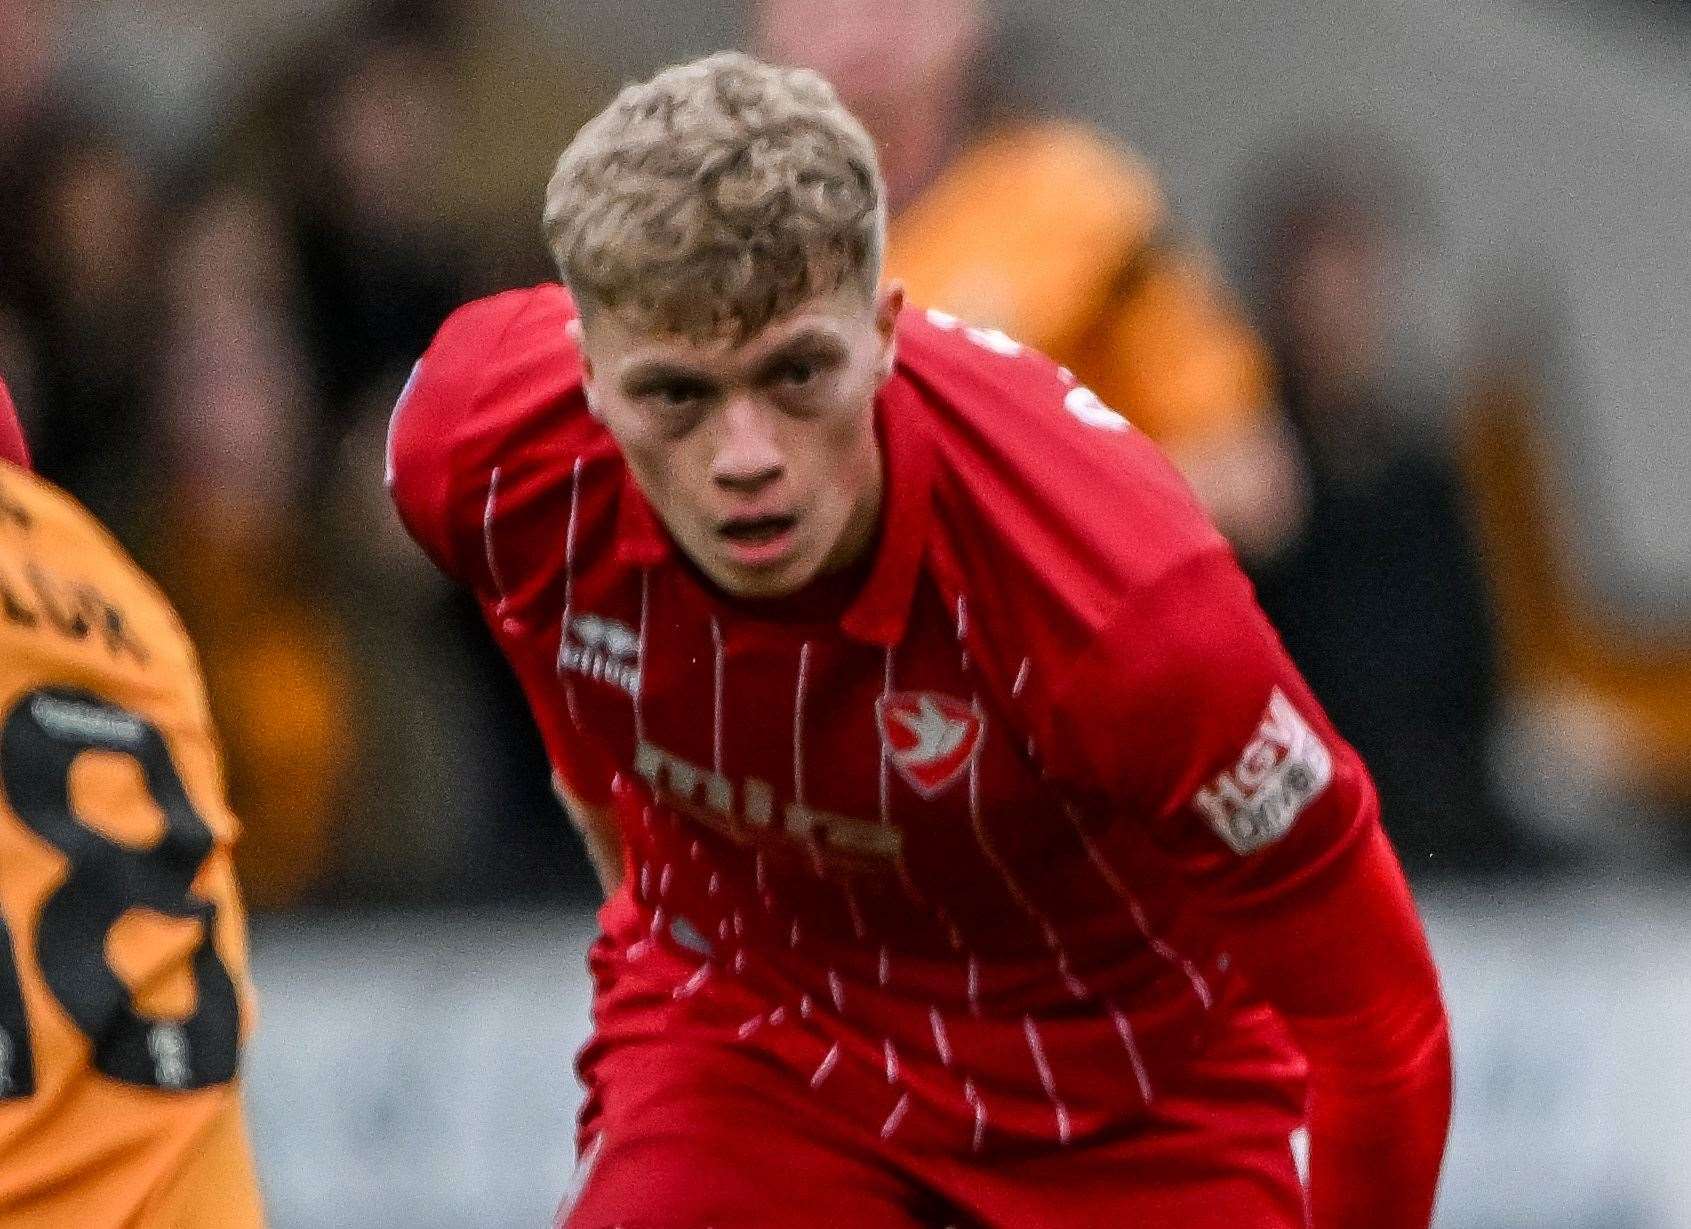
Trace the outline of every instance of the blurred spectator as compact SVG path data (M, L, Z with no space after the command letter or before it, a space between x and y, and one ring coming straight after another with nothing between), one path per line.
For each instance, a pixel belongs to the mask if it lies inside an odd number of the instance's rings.
M28 212L19 207L32 183L33 154L30 145L45 114L50 87L62 57L59 6L54 0L6 0L0 25L5 51L0 57L0 200L8 204L0 213L0 301L16 305L24 288L21 277L28 248Z
M157 574L178 601L200 651L227 748L232 793L246 828L238 861L250 898L260 908L293 901L322 873L331 822L341 818L343 775L351 736L344 647L334 617L325 609L302 535L306 453L314 418L310 371L298 332L298 276L276 208L263 193L221 184L186 210L165 255L166 340L158 406L164 452L150 466L159 475L156 544Z
M378 384L388 388L407 371L442 320L462 299L466 280L464 245L436 210L433 187L451 124L443 71L426 44L393 39L354 48L318 97L297 108L300 142L289 157L297 192L297 238L312 348L322 393L336 418ZM322 443L331 444L341 422L329 425Z
M1098 133L1075 122L1042 117L1009 89L1011 62L1033 58L1017 29L994 23L984 0L758 0L754 12L756 49L773 60L813 67L827 77L877 140L894 212L889 238L887 275L904 281L914 301L997 327L1053 356L1160 444L1179 465L1224 532L1248 555L1270 550L1296 519L1300 487L1269 388L1261 349L1215 279L1206 260L1174 239L1163 198L1148 167Z
M464 2L450 24L451 51L441 62L448 72L456 122L431 180L438 209L475 237L471 295L555 278L557 274L543 243L537 242L537 205L556 159L580 125L597 112L619 83L589 59L537 33L533 18L523 13L521 4Z
M481 264L533 281L549 275L538 238L538 202L549 164L567 139L575 80L485 13L436 3L375 13L355 34L338 33L332 53L275 83L258 121L274 133L304 292L304 329L322 409L310 438L312 509L322 528L320 559L338 609L352 629L359 708L349 816L337 829L328 877L318 889L339 899L509 901L586 888L590 878L549 786L549 769L516 687L472 606L406 550L378 478L387 419L407 373L449 311L488 285ZM528 166L518 227L510 219L512 186L477 183L515 159ZM521 122L488 105L487 92L501 83L514 86L503 103ZM509 258L514 239L532 256L526 263ZM420 662L415 645L432 646Z
M1601 606L1579 583L1579 551L1571 528L1560 411L1578 381L1566 370L1560 294L1540 275L1510 285L1485 307L1465 408L1464 435L1496 597L1505 667L1513 699L1509 747L1516 759L1514 799L1521 813L1594 852L1630 852L1654 860L1673 847L1691 856L1691 626L1679 635L1646 632ZM1671 817L1681 822L1672 829L1627 822Z
M1261 602L1338 728L1361 751L1379 787L1384 822L1411 874L1496 870L1521 853L1517 834L1492 802L1488 767L1496 701L1495 646L1482 569L1458 472L1433 431L1444 422L1449 395L1434 365L1407 340L1417 305L1412 276L1425 196L1420 183L1379 136L1342 135L1311 138L1280 158L1251 196L1255 288L1309 485L1309 514L1291 543L1255 569Z
M139 450L157 343L157 276L151 255L159 217L152 186L139 162L114 138L75 117L44 121L28 151L29 183L15 203L22 217L17 294L34 333L34 365L40 401L31 444L39 471L72 492L132 547L146 480Z
M7 136L27 125L47 88L62 56L58 0L7 0L4 26L6 55L0 58L0 146Z

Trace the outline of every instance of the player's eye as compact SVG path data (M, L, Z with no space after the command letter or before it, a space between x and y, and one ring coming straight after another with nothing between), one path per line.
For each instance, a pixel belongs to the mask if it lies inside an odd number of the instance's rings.
M761 379L765 386L777 395L785 395L802 402L815 395L825 384L828 378L841 364L843 357L829 349L797 351L777 358L762 374Z
M700 382L687 380L671 380L657 383L646 390L646 397L669 409L691 409L700 404L708 394L708 388Z
M791 359L783 362L777 366L773 374L775 382L788 388L801 389L811 384L820 375L820 364L811 359Z

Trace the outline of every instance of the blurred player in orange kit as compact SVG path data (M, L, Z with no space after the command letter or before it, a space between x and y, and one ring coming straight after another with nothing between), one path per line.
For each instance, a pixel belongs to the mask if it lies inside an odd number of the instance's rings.
M50 1229L254 1229L264 1222L240 1098L239 1053L252 1016L243 914L229 858L238 824L226 808L215 736L193 651L167 601L80 505L30 472L10 397L0 383L0 1225Z
M983 0L756 0L753 40L766 59L812 68L828 79L878 142L892 210L886 257L888 276L902 281L913 300L1004 331L1064 364L1170 456L1223 532L1247 555L1268 554L1295 525L1303 505L1300 472L1271 392L1265 352L1200 252L1177 239L1154 173L1130 151L1084 124L1032 114L1009 104L989 62L1011 49Z
M439 567L471 590L526 693L564 795L608 891L593 952L594 1035L582 1054L581 1189L559 1215L565 1229L1120 1229L1428 1229L1449 1114L1450 1049L1436 972L1362 762L1334 731L1262 616L1232 553L1162 454L1069 371L1001 331L907 305L898 282L881 280L887 200L872 141L819 75L725 52L628 86L566 149L548 188L544 229L564 280L467 303L444 323L401 396L390 430L386 477L404 525Z

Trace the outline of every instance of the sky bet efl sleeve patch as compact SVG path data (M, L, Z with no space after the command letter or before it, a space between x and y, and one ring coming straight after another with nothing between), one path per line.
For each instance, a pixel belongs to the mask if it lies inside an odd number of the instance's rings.
M1332 778L1332 754L1285 694L1276 686L1252 738L1234 766L1198 790L1191 802L1226 844L1241 856L1253 853L1285 836L1305 807L1325 790Z

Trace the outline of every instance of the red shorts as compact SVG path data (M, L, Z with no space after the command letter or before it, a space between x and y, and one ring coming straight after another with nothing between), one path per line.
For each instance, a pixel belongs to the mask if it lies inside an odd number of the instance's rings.
M1182 1229L1304 1229L1307 1204L1291 1139L1302 1122L1301 1081L1265 1078L1261 1038L1248 1028L1219 1035L1120 1132L1060 1146L1009 1147L961 1156L901 1149L865 1127L819 1109L804 1080L749 1053L677 1038L654 1038L607 1047L592 1057L593 1116L574 1193L559 1213L559 1229L1005 1229L1121 1229L1125 1226L1176 1226Z

